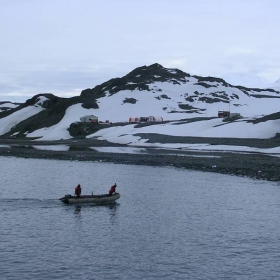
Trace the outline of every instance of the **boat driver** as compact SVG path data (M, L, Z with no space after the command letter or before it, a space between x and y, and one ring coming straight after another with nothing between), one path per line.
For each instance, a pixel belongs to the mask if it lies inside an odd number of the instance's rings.
M79 183L75 189L75 194L77 197L78 199L80 197L81 193L81 187Z

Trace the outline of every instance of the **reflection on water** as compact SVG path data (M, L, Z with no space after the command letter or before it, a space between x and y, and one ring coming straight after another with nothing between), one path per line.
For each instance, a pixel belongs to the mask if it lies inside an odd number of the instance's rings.
M99 153L119 153L124 154L122 153L131 154L147 154L168 155L182 156L195 157L209 157L213 158L215 157L219 157L221 156L205 155L199 155L189 154L180 149L164 148L165 147L159 148L149 148L127 147L86 147L82 146L54 145L21 145L14 144L10 145L0 145L1 148L25 149L30 149L50 151L95 151ZM188 150L189 153L193 151L197 152L198 150Z
M67 145L24 145L13 144L9 145L0 145L0 148L4 148L21 149L33 149L38 150L55 151L69 151L70 147Z
M94 204L76 205L65 205L65 207L73 207L74 209L74 214L78 216L82 216L81 215L83 211L83 210L87 210L90 209L94 211L95 210L101 207L106 208L110 210L109 214L112 216L115 216L118 205L119 206L121 205L116 202L112 202L114 203L102 204Z
M83 206L77 205L76 204L74 212L76 215L80 215L80 214L82 207Z
M0 148L11 148L11 145L0 145Z
M30 146L37 150L43 150L58 151L69 151L69 146L65 145L48 145L44 146L40 145L32 145L34 146Z
M112 153L125 153L134 154L147 153L147 150L145 148L127 147L91 147L91 149L97 151L97 152Z
M152 146L138 147L128 146L130 147L116 147L112 146L102 147L91 147L75 145L61 145L63 144L55 145L20 145L16 144L4 145L0 145L0 148L15 149L31 149L49 151L94 151L100 153L145 154L170 155L184 156L193 157L222 157L220 156L211 155L214 153L226 153L249 154L264 154L279 157L279 150L276 146L276 148L263 149L239 146L222 145L196 144L162 144L158 143L157 145ZM209 155L203 155L203 153L207 153ZM196 153L202 153L199 155Z

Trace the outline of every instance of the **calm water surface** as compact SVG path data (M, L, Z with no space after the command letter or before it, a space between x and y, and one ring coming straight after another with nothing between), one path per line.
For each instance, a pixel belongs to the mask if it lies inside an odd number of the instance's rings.
M166 168L122 165L103 163L8 158L0 157L1 170L0 203L0 279L205 279L280 279L280 184L230 176ZM116 204L104 206L72 206L62 204L58 199L66 194L73 193L75 186L80 182L84 194L105 193L115 181L122 196Z

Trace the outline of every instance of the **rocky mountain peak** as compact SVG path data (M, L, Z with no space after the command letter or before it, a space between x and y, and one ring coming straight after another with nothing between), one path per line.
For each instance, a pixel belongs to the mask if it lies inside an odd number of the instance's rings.
M173 79L178 81L185 82L185 78L190 76L190 75L178 69L173 69L165 68L161 65L157 63L156 63L149 66L144 66L136 68L125 76L131 82L142 82L151 83L157 81L162 81L160 82L169 81Z
M165 68L161 65L157 63L147 66L143 66L136 68L130 72L126 75L120 78L115 78L108 81L99 85L92 89L86 89L81 92L81 96L88 96L92 95L95 99L104 96L108 91L110 94L114 94L120 91L127 90L150 90L149 84L156 82L166 82L168 81L174 84L178 84L185 83L187 77L190 77L190 75L178 69Z
M6 117L8 122L2 128L2 136L25 137L38 130L45 132L42 128L51 127L65 120L66 115L71 116L68 124L79 122L79 117L88 114L95 114L101 121L108 120L115 123L127 121L132 116L143 116L158 115L169 121L198 117L216 117L219 110L231 110L236 113L248 115L248 111L261 115L265 115L269 112L274 112L278 110L277 103L280 99L280 92L272 89L265 89L249 88L231 85L221 78L210 77L192 76L178 69L166 68L157 63L136 68L121 78L114 78L91 89L83 90L80 96L65 98L58 97L48 93L37 94L18 106L11 106L5 105L0 114L3 124ZM72 136L78 136L81 131L89 131L87 125L81 125L79 130L73 132ZM19 120L11 121L14 116L20 116ZM77 110L76 114L69 113Z

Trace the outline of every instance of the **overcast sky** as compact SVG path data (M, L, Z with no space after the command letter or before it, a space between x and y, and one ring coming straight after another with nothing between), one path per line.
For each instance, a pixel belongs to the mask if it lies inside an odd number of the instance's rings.
M104 0L0 0L0 99L10 95L9 100L30 97L39 93L50 92L56 95L65 97L77 95L85 88L91 88L112 78L121 77L137 67L157 63L169 68L178 68L190 74L221 77L230 73L244 73L264 78L270 82L274 82L280 78L280 33L280 0Z

